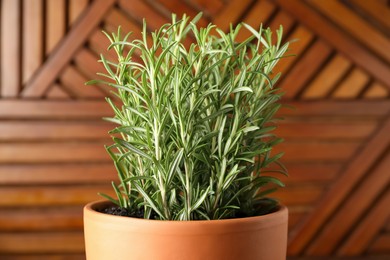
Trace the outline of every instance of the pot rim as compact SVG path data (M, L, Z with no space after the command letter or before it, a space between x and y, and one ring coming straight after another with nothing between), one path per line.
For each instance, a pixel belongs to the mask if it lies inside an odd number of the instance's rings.
M171 233L178 229L184 229L186 233L202 233L208 230L220 230L224 233L242 232L244 230L249 230L269 228L273 226L282 225L288 221L288 208L282 204L277 211L265 215L241 218L214 220L188 220L184 221L172 220L154 220L112 215L96 211L96 208L105 206L105 205L113 203L107 200L99 200L87 204L84 208L84 220L107 224L111 225L115 228L119 229L131 226L134 231L140 231L144 232L148 230L155 232L158 230L162 232L167 232Z

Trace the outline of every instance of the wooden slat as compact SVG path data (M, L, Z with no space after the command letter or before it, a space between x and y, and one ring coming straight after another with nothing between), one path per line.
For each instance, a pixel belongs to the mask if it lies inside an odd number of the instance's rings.
M214 18L213 23L218 26L221 30L226 31L229 29L230 23L235 24L240 17L245 11L248 6L249 5L254 1L252 0L232 0L225 4L225 5L221 12L217 13L219 15Z
M45 143L40 142L38 143L0 143L0 163L27 163L50 162L91 162L95 161L100 162L109 161L109 157L106 153L104 146L105 143L99 143L67 142Z
M8 187L3 187L0 190L0 207L14 207L16 204L19 207L26 207L53 206L85 205L87 203L96 200L103 199L96 193L101 192L114 196L114 193L110 184L108 182L106 185L84 186L86 185L78 186L38 186Z
M2 0L1 3L1 44L0 68L1 72L0 97L15 97L18 95L20 88L20 48L21 41L20 37L20 28L21 26L19 16L19 11L21 7L21 3L20 0Z
M341 247L337 252L338 255L343 256L359 255L362 254L367 246L373 239L378 233L390 216L390 191L386 191L388 192L377 202L375 204L372 210L370 210L367 216L360 222L358 227L351 233ZM388 170L388 168L384 170Z
M69 1L68 3L69 7L68 20L69 25L71 25L75 23L75 21L79 18L83 11L87 8L89 0L67 0Z
M95 74L100 73L107 73L102 63L98 62L99 59L96 54L92 53L89 49L83 48L74 56L75 67L87 78L90 79L98 79L106 81L110 80L101 76ZM96 84L93 86L103 92L106 97L113 97L112 88L105 85L100 84Z
M93 52L98 56L100 57L101 53L107 60L115 62L119 59L112 48L110 51L107 51L107 47L111 44L108 38L102 33L101 29L95 29L91 34L91 35L88 40L88 46L92 52ZM97 62L96 60L95 63Z
M105 20L106 23L104 27L108 29L108 31L112 31L116 32L118 27L120 26L122 30L122 34L124 35L130 32L132 32L132 34L129 39L129 40L134 39L142 39L142 33L141 35L142 28L141 26L133 21L127 17L125 13L121 10L116 8L114 8L106 15Z
M376 19L382 24L390 30L390 19L388 19L390 16L390 9L383 4L382 4L378 1L355 0L354 0L352 1L348 1L350 2L354 5L358 6Z
M76 232L72 231L68 232L62 231L64 232L52 232L32 233L26 232L20 233L0 232L0 253L27 253L31 254L36 253L82 253L84 250L84 240L82 232Z
M317 142L285 142L274 147L273 151L275 154L281 152L285 153L283 160L287 162L308 162L306 161L317 162L326 161L339 162L345 160L352 158L351 157L359 147L360 142L352 141L348 142L344 141L324 142L315 141Z
M75 253L45 254L27 254L29 255L23 254L18 254L12 253L14 254L0 254L2 260L43 260L41 259L48 260L85 260L85 253Z
M320 67L330 55L331 51L330 47L324 42L317 40L304 55L296 66L293 67L290 73L286 75L282 82L280 87L285 90L286 93L284 97L289 99L293 99L301 91L302 91L304 86L317 71Z
M387 50L390 46L390 40L383 35L373 27L338 1L321 1L306 1L310 4L314 6L336 23L346 30L351 34L362 42L367 46L377 53L377 55L384 59L388 62L390 62L390 52Z
M125 13L131 17L141 23L142 23L143 18L148 17L152 18L147 20L147 22L149 29L154 30L158 28L164 24L170 22L170 17L168 18L165 17L158 12L151 8L150 7L144 0L134 0L130 1L124 0L119 0L119 5Z
M284 163L288 171L289 176L278 176L282 181L288 185L290 184L307 183L328 183L334 179L339 173L342 167L343 163L310 163L304 162L306 163Z
M101 20L102 17L115 1L113 0L95 0L86 12L81 21L75 25L63 40L61 45L49 60L46 61L37 74L28 84L22 93L22 96L27 97L40 97L44 92L53 82L61 70L71 59L74 54Z
M288 226L289 230L293 229L300 221L305 215L310 214L310 212L293 212L291 211L294 206L290 206L288 207L289 211L288 222Z
M289 206L293 206L298 205L300 206L305 205L310 205L316 202L320 197L323 192L323 186L307 185L298 185L300 186L287 187L276 191L270 196L277 198L280 202Z
M341 84L337 88L332 94L332 97L336 98L347 99L356 99L362 91L367 84L369 80L369 76L361 70L359 68L355 68Z
M60 41L64 35L66 30L66 24L65 9L66 5L65 4L65 0L50 0L46 2L46 47L46 55L48 55Z
M386 87L381 84L377 82L373 82L368 88L363 95L366 98L372 99L376 99L380 98L384 99L388 97L389 97L389 91Z
M99 61L98 63L99 57L86 48L81 48L76 54L74 58L75 65L77 68L79 70L85 75L89 78L103 78L96 75L97 72L104 73L105 71L104 66Z
M280 25L282 25L283 29L283 40L287 39L286 38L286 35L288 35L292 29L295 21L294 20L290 15L282 10L278 10L278 11L271 21L269 25L270 29L273 31L275 31L280 28ZM276 41L277 36L275 33L271 36L273 36L273 40ZM295 49L294 47L294 51L295 53Z
M370 247L367 251L370 253L375 254L388 254L390 241L390 233L386 233L379 235L372 243Z
M224 7L224 4L223 0L215 0L211 1L207 0L191 0L191 4L192 3L198 7L199 7L200 10L204 11L204 12L213 16L217 15L220 10Z
M276 9L276 6L268 1L257 1L245 16L244 21L242 21L250 25L257 30L260 26L261 24L265 25L266 24L268 20ZM238 42L242 41L252 35L252 34L249 30L243 29L245 30L242 30L237 39Z
M56 83L52 84L47 90L44 96L50 99L68 99L72 98L70 96L64 89L60 84Z
M79 73L74 66L70 65L71 66L67 66L59 76L60 82L73 97L80 98L98 98L102 99L105 95L100 89L95 86L91 85L84 85L89 80Z
M336 49L344 54L349 59L365 70L378 80L385 84L385 86L390 88L390 78L386 75L390 75L390 67L372 54L362 46L355 41L346 36L344 32L337 28L322 17L312 11L309 7L305 5L303 1L274 0L287 11L296 17L299 21L332 45ZM328 1L314 1L317 2L330 2ZM386 47L382 49L386 52ZM337 1L329 1L333 3ZM357 30L360 27L356 26Z
M150 5L153 8L158 9L162 13L168 13L172 12L176 13L178 17L182 17L185 14L193 18L194 17L198 14L198 11L193 8L184 1L179 1L151 0L146 0ZM209 23L209 21L205 18L204 14L201 19L198 21L198 25L202 27L206 27Z
M39 231L48 231L55 230L57 231L64 230L62 231L83 230L83 205L78 206L42 208L14 208L8 209L4 208L0 209L0 228L1 232L11 232L32 231L30 232Z
M108 162L104 163L81 163L59 164L23 164L25 165L17 164L4 164L0 165L0 185L19 185L46 184L50 185L63 184L79 184L108 183L118 178L115 168L112 162Z
M390 111L390 102L385 100L381 101L352 101L348 102L334 101L317 101L295 102L285 102L289 105L293 107L293 109L289 108L282 108L278 114L284 117L305 116L336 116L341 117L346 116L350 117L354 116L362 118L362 117L377 116L386 116Z
M341 241L343 237L347 235L353 229L353 225L357 223L366 211L373 204L376 199L386 188L390 182L390 174L387 173L390 168L390 153L388 153L374 170L366 177L362 183L351 192L341 208L327 221L326 225L311 243L306 252L307 255L329 255L334 251ZM386 220L390 211L390 207L380 208L380 209L375 223L371 223L370 227L373 231L379 229L378 224L382 226L384 221ZM386 201L390 203L390 192L389 195ZM372 212L370 209L370 215ZM365 247L359 247L362 249Z
M312 122L304 121L306 122L298 121L281 121L278 128L273 132L277 135L282 137L287 140L299 138L302 139L314 139L318 140L331 139L341 139L345 140L350 139L360 139L368 137L373 131L377 126L377 121L369 121L365 120L360 122L331 122L323 120L324 121L316 121Z
M304 99L317 99L326 97L331 91L337 83L346 73L351 66L351 64L345 57L341 55L336 55L338 56L333 57L330 62L326 65L324 69L320 70L316 77L305 90L301 97Z
M315 235L316 231L323 225L334 211L351 191L359 181L375 163L377 159L388 147L390 140L390 118L387 118L372 138L364 145L347 165L343 173L337 179L337 180L322 197L320 201L316 205L316 209L291 234L291 238L288 249L289 254L297 255L302 252Z
M306 27L299 25L293 30L293 31L290 36L289 35L288 41L296 41L291 43L289 47L293 49L292 54L296 55L298 57L302 56L302 53L307 49L309 45L312 41L314 37L314 36ZM282 78L284 78L284 74L288 72L288 71L291 67L299 61L296 57L290 57L286 58L280 59L275 67L274 71L277 71L282 73ZM290 54L292 53L287 53Z
M43 49L42 37L43 35L43 0L23 0L23 39L22 46L23 50L22 61L22 83L25 84L37 70L41 64L44 50Z
M74 139L92 140L103 139L108 140L109 138L108 131L114 128L112 124L102 122L98 121L99 122L87 122L61 121L57 122L53 121L6 121L0 123L0 141L5 141L10 142L10 141L55 140L67 140Z
M106 116L113 116L112 110L105 101L95 101L91 100L77 101L42 100L38 101L32 100L0 100L0 118L10 119L25 118L37 118L56 119L77 118L81 119L84 118L96 118L100 119Z

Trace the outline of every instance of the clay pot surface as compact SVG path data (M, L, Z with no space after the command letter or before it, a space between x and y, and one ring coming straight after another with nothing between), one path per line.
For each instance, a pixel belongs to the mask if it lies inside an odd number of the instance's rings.
M273 213L261 216L223 220L175 221L150 220L116 216L100 213L95 209L103 209L112 204L107 201L100 201L90 203L84 207L84 231L87 260L124 260L128 259L141 260L281 260L286 258L288 210L285 206L281 206L279 210Z

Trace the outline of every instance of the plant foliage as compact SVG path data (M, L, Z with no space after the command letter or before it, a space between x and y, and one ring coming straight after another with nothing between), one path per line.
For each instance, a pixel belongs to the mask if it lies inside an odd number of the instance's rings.
M275 43L270 28L256 30L245 24L239 24L226 33L211 24L205 28L198 28L199 15L192 20L185 15L179 21L173 14L172 23L163 25L160 29L148 34L145 21L141 39L129 40L131 34L121 37L121 31L106 36L112 41L108 49L114 49L118 57L118 62L108 61L102 55L100 61L108 72L102 75L110 79L102 82L112 87L120 102L106 98L115 113L115 117L107 119L119 125L111 132L114 143L106 148L112 158L119 177L119 183L111 182L118 198L102 195L130 212L142 210L144 217L165 220L185 220L218 219L265 214L277 206L277 201L264 197L283 184L279 179L269 174L271 164L279 164L280 172L285 173L285 169L279 162L280 154L272 154L272 148L282 140L273 134L275 114L280 107L280 90L274 86L281 74L274 74L273 70L279 59L283 57L288 47L288 43L282 44L282 26L276 33ZM243 28L252 35L239 43L236 39ZM188 40L194 41L189 45Z

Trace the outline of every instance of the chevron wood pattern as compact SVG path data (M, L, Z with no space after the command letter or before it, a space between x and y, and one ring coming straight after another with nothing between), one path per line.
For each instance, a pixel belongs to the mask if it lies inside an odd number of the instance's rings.
M224 30L228 30L230 25L243 21L254 26L264 25L276 29L283 23L286 40L299 40L291 44L291 52L297 56L281 60L277 69L284 73L279 84L285 89L284 103L291 105L296 109L281 109L280 116L285 118L275 132L287 140L274 151L285 151L284 161L291 175L283 179L288 187L274 194L290 209L288 253L290 257L332 257L390 256L390 248L390 2L385 0L159 0L1 0L0 51L0 259L83 259L82 206L89 201L99 199L96 192L112 193L109 182L116 179L116 173L102 145L111 143L107 133L113 126L100 119L112 114L104 99L111 91L103 86L84 86L84 82L96 76L104 68L97 61L101 52L110 59L115 59L115 55L107 50L108 42L101 30L114 31L120 25L124 31L133 31L134 37L139 37L144 17L148 22L148 30L153 30L170 20L171 13L194 15L201 11L205 14L199 24L215 23Z

